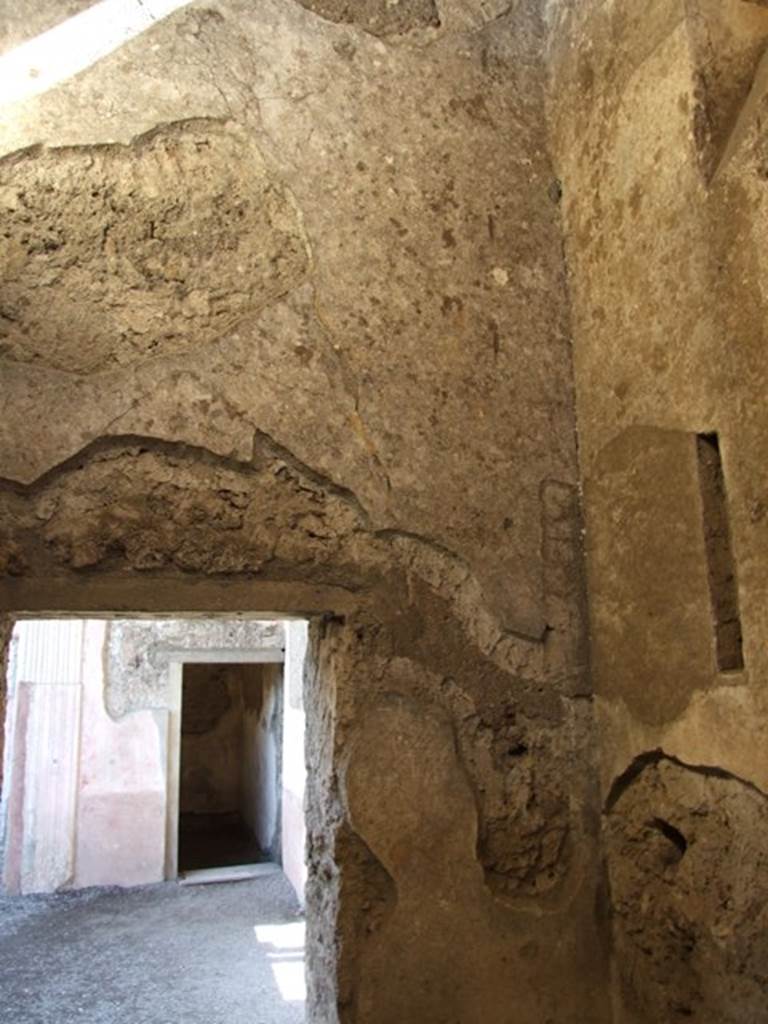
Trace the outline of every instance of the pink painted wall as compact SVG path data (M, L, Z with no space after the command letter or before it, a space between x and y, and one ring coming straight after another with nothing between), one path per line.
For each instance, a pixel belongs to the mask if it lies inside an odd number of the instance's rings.
M142 711L129 714L117 722L105 711L103 655L107 623L90 620L87 625L83 679L80 767L76 837L74 888L103 885L133 886L161 881L164 875L166 799L166 738L168 723L168 711Z
M1 810L7 832L3 885L12 892L41 892L106 885L131 886L162 882L167 868L169 732L172 715L168 686L157 685L158 709L129 712L117 720L106 711L105 690L109 623L98 620L35 621L19 623L19 664L23 666L8 719L7 773ZM304 717L301 702L301 675L307 626L299 623L290 645L292 656L293 704L285 699L282 842L286 873L301 895L305 879L303 802L304 776ZM261 743L253 770L276 781L280 754L273 712L254 715L254 742L266 731L269 744ZM275 791L268 800L252 807L267 841L279 818ZM257 669L273 682L270 708L277 698L282 666L266 665ZM168 662L157 670L165 678Z

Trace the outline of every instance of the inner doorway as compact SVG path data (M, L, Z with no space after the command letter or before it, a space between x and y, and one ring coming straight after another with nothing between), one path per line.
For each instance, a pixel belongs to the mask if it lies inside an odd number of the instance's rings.
M282 665L238 663L187 663L182 666L181 694L178 841L178 873L185 881L210 878L210 872L219 868L219 877L228 877L221 869L239 867L242 874L262 863L281 864L281 798L282 780L283 678Z
M20 619L13 630L7 676L6 740L0 801L0 909L40 926L29 931L40 976L23 975L36 994L8 983L31 958L0 935L0 986L8 986L14 1020L26 1024L37 1021L39 1006L56 1004L59 1019L74 1019L83 1012L80 973L85 955L94 976L93 1013L100 1018L102 1001L159 1024L177 1013L208 1019L259 1020L273 1024L296 1024L304 1019L303 943L305 728L303 681L308 622L299 619L143 618ZM218 777L240 744L238 803L193 805L190 812L243 827L248 847L238 846L227 828L215 830L215 860L254 860L254 840L260 857L271 857L269 876L192 891L178 884L182 793L201 789L194 781L195 737L205 753L204 774ZM114 964L125 953L144 984L138 1004L134 982L124 992ZM146 943L148 933L173 952L170 960L185 968L173 979L166 958L156 959L157 942ZM228 745L220 743L222 722L237 738ZM113 924L117 915L134 923L116 935ZM72 943L80 934L86 953L72 958ZM181 743L185 732L194 739L187 752ZM259 763L245 765L247 749ZM208 781L209 796L219 784Z
M305 878L303 801L305 789L303 675L308 623L298 620L114 619L21 620L14 630L8 676L9 693L0 833L5 838L1 881L10 893L28 894L111 885L128 886L174 881L190 870L270 863L283 870L302 903Z

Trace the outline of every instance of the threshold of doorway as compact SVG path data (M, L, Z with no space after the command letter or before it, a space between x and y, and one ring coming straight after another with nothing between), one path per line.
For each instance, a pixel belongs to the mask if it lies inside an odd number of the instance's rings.
M188 871L181 873L178 880L180 885L200 885L251 880L257 878L273 875L280 872L281 868L278 864L270 862L209 868Z

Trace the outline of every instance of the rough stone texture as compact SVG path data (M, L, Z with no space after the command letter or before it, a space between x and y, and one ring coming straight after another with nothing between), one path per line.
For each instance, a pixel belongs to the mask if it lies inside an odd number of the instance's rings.
M768 45L768 13L744 4L742 0L697 0L688 11L690 36L695 78L693 125L700 164L706 176L710 178L716 174L727 151L740 113L748 99L760 61Z
M636 764L609 810L606 831L606 851L611 863L611 884L622 987L631 1019L661 1021L695 1020L707 1024L762 1024L766 1018L766 988L768 984L768 905L764 888L768 866L768 798L748 783L712 769L692 768L658 754Z
M163 124L210 118L213 139L230 134L217 123L225 118L250 140L244 151L262 156L269 179L295 202L311 257L310 272L286 296L209 344L186 345L183 357L152 350L150 360L85 376L15 361L2 367L3 462L0 475L29 483L100 436L130 434L186 443L246 460L257 429L315 470L353 491L380 527L427 535L473 564L486 602L509 628L536 638L545 632L539 491L542 480L575 483L570 360L564 305L551 300L563 288L560 243L542 113L540 38L535 13L521 9L484 24L480 5L445 3L441 32L426 49L403 44L387 48L375 38L321 20L293 2L271 0L259 8L235 1L181 10L70 83L17 106L0 130L0 151L9 152L44 140L49 146L84 146L81 152L40 153L31 164L101 162L99 143L127 143ZM110 187L121 194L148 150L140 140L111 162ZM42 405L67 426L66 437L29 413ZM221 261L232 287L243 288L244 278L229 260ZM222 182L216 173L203 185L206 196Z
M743 0L546 0L547 40L536 4L455 0L405 4L225 0L190 4L76 78L6 111L0 127L4 328L0 426L2 609L297 613L313 618L307 678L310 1020L319 1024L508 1024L649 1024L689 1017L706 1022L765 1021L765 797L768 787L768 482L765 475L768 182L768 10ZM717 621L732 615L712 599L712 538L723 535L727 515L743 642L744 669L719 672ZM723 475L715 514L702 487L696 437L718 433ZM134 687L107 699L115 715L150 702L157 649L138 664ZM14 16L4 37L14 41L57 20L50 2ZM592 645L588 675L579 486L584 496ZM600 877L597 763L605 802L603 837L609 888ZM578 415L581 469L577 469L574 406ZM609 993L608 963L620 985Z
M425 619L411 634L377 610L341 625L328 622L316 629L306 705L316 710L309 722L309 808L330 802L343 822L332 844L322 821L310 816L308 906L318 908L340 897L340 940L361 951L360 978L341 965L335 990L315 981L329 975L335 952L316 933L318 917L309 916L312 1005L327 1014L338 997L341 1021L502 1020L510 1003L523 1020L603 1021L607 1010L594 995L600 990L602 965L589 945L602 942L599 922L587 946L566 921L587 920L596 909L584 903L583 881L592 856L591 840L568 808L592 795L588 791L566 794L566 778L589 779L589 708L565 707L542 687L519 688L513 700L504 696L504 677L451 630L440 601L421 588L414 606ZM366 677L366 689L338 691L334 712L323 698L323 681L341 676ZM568 972L568 999L549 974ZM398 982L383 989L374 980L391 971ZM562 761L564 735L571 737L568 767ZM446 857L437 859L434 838L439 832ZM452 821L452 827L435 831L435 817ZM333 769L334 754L345 769L341 780ZM328 741L327 724L333 714L333 744ZM423 862L430 835L431 867ZM339 856L349 870L338 871ZM459 919L464 939L455 935ZM534 927L529 912L540 915ZM524 936L516 929L525 919Z
M211 652L211 661L222 651L245 650L256 651L271 650L279 658L284 642L283 628L281 623L225 619L198 621L188 619L120 620L110 622L108 645L108 669L105 687L105 704L110 714L117 718L129 712L152 708L166 709L169 705L169 664L172 656L179 658L184 653Z
M684 764L712 766L706 777L667 762L646 770L608 815L606 858L616 910L616 971L625 981L614 1008L618 1024L650 1024L662 1020L766 1020L763 950L750 918L768 893L768 875L761 851L764 803L749 786L768 792L768 749L765 744L768 613L768 492L764 465L768 276L765 154L767 11L742 0L658 0L641 6L629 0L550 4L551 134L560 179L571 298L594 677L604 795L629 767L660 748ZM718 434L743 637L744 670L719 672L706 542L721 528L702 499L695 435ZM670 837L649 823L659 818L691 840L678 865Z
M75 373L85 373L208 345L294 288L306 277L308 258L296 211L284 189L271 179L253 142L231 128L200 121L151 132L129 149L123 146L27 151L0 164L0 206L3 212L2 293L0 300L0 356Z
M609 1018L606 917L597 852L596 768L581 568L581 533L568 323L556 179L547 154L542 26L536 5L443 0L439 25L377 38L359 25L336 24L287 0L227 0L184 8L68 83L14 107L0 128L3 178L11 190L31 187L38 209L61 210L54 190L45 201L41 186L96 180L113 195L163 207L175 181L180 202L166 213L179 229L205 222L217 194L245 202L242 235L223 222L212 267L203 245L183 249L182 283L175 282L178 248L169 240L157 247L156 291L121 263L105 282L110 305L87 306L89 349L61 313L72 287L50 289L50 307L36 309L24 339L1 362L2 608L126 611L304 613L314 621L307 673L310 1021L316 1024L507 1024L604 1024ZM189 280L199 292L213 276L227 311L219 325L201 303L182 332L178 320ZM125 334L120 319L149 303L164 321L145 335ZM12 245L17 289L58 253L39 256ZM118 220L130 252L150 241L139 214ZM184 181L152 163L175 145L184 150ZM111 225L111 207L91 195L94 222ZM114 714L148 698L141 668L133 695ZM425 846L444 854L431 878L424 869ZM94 251L87 288L102 280L103 258ZM88 232L79 221L65 244L87 245ZM252 259L241 271L228 242ZM365 766L392 765L390 782Z
M346 790L351 822L397 893L397 900L378 911L362 943L363 976L355 995L353 1018L379 1024L400 1020L438 1020L465 1022L502 1019L497 979L506 972L516 975L515 1010L526 1020L537 1005L542 1019L576 1019L587 1010L579 984L573 984L578 1013L563 1005L562 995L553 989L543 999L537 990L546 988L543 972L535 966L536 954L528 944L517 946L494 909L493 891L484 886L481 865L477 863L477 809L473 791L457 748L449 717L391 692L367 717L352 741L346 773ZM473 937L472 945L457 941L448 945L436 942L435 936L455 933L458 914ZM569 941L552 955L562 966L579 956ZM522 856L515 866L521 881L530 877ZM388 973L392 983L384 993L376 979ZM428 906L422 900L426 888L434 895ZM556 945L555 934L547 928L546 942ZM393 964L392 947L400 952ZM436 847L435 836L444 837Z
M646 426L628 428L601 451L585 490L586 504L602 512L588 536L592 571L602 582L591 598L593 633L593 670L601 679L601 699L621 701L636 720L661 725L682 714L698 693L711 691L719 686L695 434Z
M333 22L353 24L377 36L385 36L399 34L426 27L435 27L440 25L439 11L435 0L400 0L394 3L389 0L298 0L304 7Z

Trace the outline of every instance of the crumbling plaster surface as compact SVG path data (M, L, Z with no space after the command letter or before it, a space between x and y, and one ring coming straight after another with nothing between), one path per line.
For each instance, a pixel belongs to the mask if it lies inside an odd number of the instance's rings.
M553 105L553 138L563 179L567 253L572 292L579 423L587 518L587 546L597 679L602 713L611 719L604 762L607 784L638 752L661 744L693 763L712 761L765 785L768 768L754 750L754 731L762 720L766 619L766 483L760 454L766 426L764 334L766 274L763 236L766 215L758 110L739 150L711 181L695 129L721 95L702 91L696 32L711 5L690 5L697 17L687 18L685 5L660 0L642 10L617 1L562 10L553 51L554 89L571 85L572 102ZM744 631L746 671L725 676L717 672L709 607L693 434L719 432ZM741 0L731 0L721 6L727 21L741 15L768 47L768 15ZM626 632L645 622L656 642L626 643ZM660 579L673 587L674 599L663 601ZM653 631L666 616L667 639ZM643 539L637 524L645 506ZM740 727L744 742L732 742ZM687 650L687 667L678 659Z
M520 487L521 479L574 481L568 344L562 305L551 300L561 274L556 210L547 197L552 179L539 115L530 112L540 102L535 17L513 12L483 25L483 4L444 3L440 28L416 29L389 45L353 27L333 25L289 0L270 0L255 14L250 4L190 5L57 90L15 106L0 132L0 151L10 153L28 145L85 146L85 150L17 157L2 165L4 204L17 205L21 191L40 204L39 190L66 182L66 169L123 197L146 156L138 193L154 187L160 206L179 180L175 162L156 164L146 143L134 143L129 153L92 151L94 144L128 143L164 123L157 145L193 151L201 126L184 129L178 122L209 117L212 160L202 193L208 198L228 191L237 175L214 155L238 149L237 159L265 167L262 180L300 212L289 218L289 252L294 252L298 216L309 263L297 252L281 293L248 309L248 320L212 339L208 328L185 332L183 356L166 352L161 339L179 306L207 299L173 278L175 258L159 269L150 310L142 303L139 348L153 356L114 368L126 344L107 311L92 333L113 339L111 352L101 352L96 375L6 362L2 416L8 433L1 475L29 483L98 436L132 434L197 445L247 462L256 428L316 470L354 491L380 528L407 528L472 557L488 601L509 627L539 637L546 626L538 561L540 527L537 495ZM113 217L101 191L66 229L66 247L75 253L94 220L105 230ZM29 253L22 268L16 245L5 251L23 275L67 257ZM27 414L42 403L68 428L65 437ZM220 261L231 291L246 281L236 254ZM190 201L177 212L174 231L202 222L204 214ZM273 259L277 250L259 230L247 243ZM105 254L83 285L87 301L105 266ZM55 285L46 292L53 309L69 301ZM136 297L127 295L117 318L129 316ZM23 445L11 424L28 424ZM335 414L321 415L331 399Z
M308 719L309 808L340 796L339 827L332 845L320 822L310 817L308 879L310 991L321 1021L338 998L341 1021L505 1021L512 1005L517 1020L608 1021L603 890L586 885L595 848L589 831L575 830L567 808L592 803L591 716L587 702L562 703L547 686L515 687L511 694L501 673L477 655L450 626L443 603L420 586L410 610L424 616L414 629L381 630L382 609L356 617L352 630L330 622L314 632L306 701L317 713ZM359 951L362 974L341 970L335 992L322 984L336 951L320 930L318 909L338 899L340 941ZM338 688L331 708L322 681L341 675L367 679L365 688ZM332 718L332 746L321 722ZM566 796L565 778L580 781ZM570 749L566 765L562 743L567 735Z
M355 25L376 36L384 36L407 33L415 29L440 26L440 17L438 7L434 0L415 0L407 5L393 4L385 0L318 0L298 0L304 7L333 22L351 24Z
M6 359L82 375L142 361L151 355L186 355L192 346L208 346L306 279L308 255L296 211L284 189L270 179L257 148L241 133L202 121L146 135L130 149L120 146L25 151L13 162L13 186L4 190L4 272L0 350ZM42 306L36 298L44 288L48 301Z
M533 5L439 2L440 25L426 24L416 4L413 28L380 39L360 26L330 21L289 0L188 6L67 84L10 110L1 130L3 203L36 211L28 239L14 217L15 344L2 360L3 607L88 606L101 609L293 611L313 616L307 686L310 1020L318 1023L458 1021L454 990L443 986L445 960L459 941L474 954L457 968L462 1024L516 1021L597 1024L608 1021L605 909L597 860L594 744L586 650L573 402L557 193L545 135L541 23ZM182 335L174 322L189 297L174 244L152 247L148 220L136 252L158 251L149 281L128 267L122 294L103 254L95 255L83 279L87 353L60 322L72 269L65 252L82 253L92 220L110 229L112 200L137 204L149 191L174 232L206 223L206 203L234 192L243 201L244 252L287 263L283 277L240 269L240 236L223 229L219 266L225 312L215 335L215 304L194 301ZM452 891L453 914L434 912L444 870L419 894L413 884L421 869L407 859L393 874L375 815L378 781L359 775L351 804L342 767L362 742L374 762L392 761L417 740L419 719L437 754L431 779L409 758L398 771L403 790L391 812L440 796L457 813L446 816L470 886ZM413 946L396 906L403 895L434 926ZM49 273L50 324L31 313L26 284ZM67 229L59 250L35 247L43 210ZM413 1011L391 979L403 944L409 943ZM150 311L137 340L118 323L135 304ZM81 204L76 219L57 203L58 184ZM201 184L181 188L174 152ZM107 293L109 310L89 299Z
M558 942L556 920L551 918L538 935L520 945L514 938L516 926L497 912L477 861L478 823L474 791L454 748L456 741L449 715L402 696L403 691L386 694L356 733L349 749L345 778L351 824L377 857L397 898L378 910L363 944L368 969L355 994L355 1019L378 1024L401 1020L433 1020L436 990L449 1015L439 1018L463 1023L505 1019L500 1008L498 978L508 973L517 977L514 993L515 1018L578 1021L580 1014L597 1012L587 1009L594 968L570 936ZM546 979L551 967L568 973L572 989L567 997ZM544 969L538 957L540 943L544 941L553 961ZM376 980L387 973L393 989L383 997ZM473 935L472 945L462 943L460 937L465 931ZM527 875L522 856L517 868L522 879ZM449 945L435 939L438 935L454 938ZM422 894L428 889L433 897L425 906ZM445 837L436 847L436 835ZM396 679L399 666L391 666Z
M756 996L764 968L743 960L742 949L752 942L752 909L727 895L748 877L758 901L765 898L768 881L756 839L765 809L752 788L768 790L766 675L768 504L764 451L767 428L766 267L765 134L768 12L742 0L636 3L612 0L607 3L551 4L551 119L553 147L562 184L584 501L593 667L604 797L631 764L657 750L672 759L636 778L606 818L607 862L617 915L617 971L624 981L616 1019L635 1023L688 1016L701 1021L765 1020L765 1003ZM708 585L703 508L696 463L696 434L716 432L719 436L744 642L744 671L718 672ZM664 839L648 822L667 813L692 840L679 868L663 867ZM688 922L662 940L657 929L672 909ZM711 776L690 775L688 766L705 766Z
M105 690L105 704L112 717L119 717L131 711L146 709L168 709L171 705L169 664L172 660L183 661L185 654L200 658L204 652L210 652L210 661L215 662L222 651L272 651L278 661L284 645L283 623L248 620L214 619L199 621L192 619L116 619L109 624L108 667Z
M620 981L630 1020L669 1021L692 1019L713 1024L762 1024L766 1018L766 987L768 983L768 907L766 900L768 805L766 795L747 783L716 770L689 766L656 753L634 766L630 785L618 787L607 816L606 851L611 863L611 888L615 917Z

